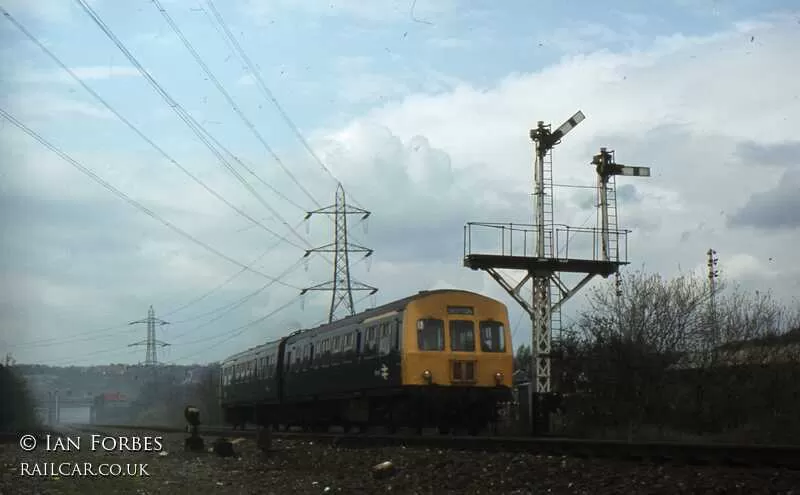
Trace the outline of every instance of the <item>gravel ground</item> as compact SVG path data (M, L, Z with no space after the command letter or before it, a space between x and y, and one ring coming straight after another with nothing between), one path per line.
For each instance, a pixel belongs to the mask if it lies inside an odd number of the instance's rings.
M659 466L609 461L598 461L516 454L497 454L397 448L348 450L316 445L309 442L274 440L272 453L264 454L257 449L252 439L242 439L235 445L236 457L222 458L210 453L192 454L183 452L183 434L162 434L165 454L136 452L120 453L92 452L86 448L90 433L75 433L82 438L82 450L78 452L23 452L15 443L0 445L3 468L0 490L1 494L157 494L210 493L239 494L404 493L565 494L682 494L687 493L800 494L800 472L710 467ZM22 462L34 463L50 462L95 463L146 463L149 476L94 477L20 476ZM392 462L394 472L377 479L372 467L386 461ZM117 432L113 435L145 436L143 431L129 433ZM213 438L206 438L206 446L210 447Z

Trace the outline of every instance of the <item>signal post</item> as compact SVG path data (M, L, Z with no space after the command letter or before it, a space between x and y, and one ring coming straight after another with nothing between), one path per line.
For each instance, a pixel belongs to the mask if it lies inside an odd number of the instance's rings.
M560 315L562 305L597 275L606 278L619 271L620 266L627 264L627 231L617 229L615 175L649 176L649 168L627 166L615 163L614 152L603 148L592 160L597 172L597 192L598 226L594 228L572 227L554 224L553 180L551 150L567 134L585 119L580 111L554 131L540 120L530 134L535 146L534 180L535 184L534 199L535 223L531 225L469 222L464 228L464 265L474 270L484 270L529 314L532 325L532 358L528 391L529 417L532 435L540 435L550 432L550 417L558 403L558 396L553 389L551 378L551 362L554 339L557 348L560 338ZM570 256L569 243L576 235L592 237L593 253L590 258ZM583 274L583 278L570 289L560 278L562 273ZM516 281L498 270L523 271L522 281ZM526 300L521 291L531 281L531 298ZM495 241L486 242L486 233L501 241L499 251Z

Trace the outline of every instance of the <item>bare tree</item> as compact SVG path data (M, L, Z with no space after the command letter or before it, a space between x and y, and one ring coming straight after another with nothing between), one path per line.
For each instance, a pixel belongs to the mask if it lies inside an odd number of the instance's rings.
M572 426L584 431L624 433L631 439L654 427L660 436L682 432L698 435L721 434L749 428L768 438L765 425L781 424L784 431L795 427L800 439L800 421L788 418L800 416L794 384L800 377L800 328L800 305L791 310L775 301L770 294L750 293L737 287L718 286L712 306L711 294L703 278L685 274L668 280L640 270L625 277L621 294L617 295L610 283L601 286L589 293L587 309L580 314L576 326L577 332L567 344L572 358L561 363L563 374L571 377L577 397L569 408ZM786 345L794 337L796 346Z

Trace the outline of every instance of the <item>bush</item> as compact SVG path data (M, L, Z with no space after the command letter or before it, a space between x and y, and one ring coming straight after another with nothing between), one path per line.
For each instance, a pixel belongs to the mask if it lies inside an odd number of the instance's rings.
M0 431L10 432L35 428L39 426L34 405L24 379L14 372L13 367L0 365L0 399Z

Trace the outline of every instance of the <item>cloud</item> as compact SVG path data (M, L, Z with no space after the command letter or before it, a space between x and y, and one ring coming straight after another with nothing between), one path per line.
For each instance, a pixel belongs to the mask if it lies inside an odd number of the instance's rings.
M450 0L423 1L391 0L383 2L365 2L357 0L338 0L333 2L326 0L311 0L299 3L289 0L281 0L270 2L266 2L255 0L243 1L243 11L248 15L261 20L261 22L268 22L287 9L295 10L300 9L313 16L346 16L365 21L381 23L392 22L403 20L435 24L438 19L457 8L457 2Z
M770 144L765 144L751 141L740 144L737 150L737 154L742 163L751 166L755 165L754 174L763 166L776 166L781 167L800 166L800 141L788 141L780 143Z
M24 0L6 0L3 7L15 16L19 14L27 15L46 22L62 22L70 20L73 12L72 5L58 0L48 0L34 1Z
M69 69L85 82L103 80L121 77L141 77L141 75L136 67L128 66L112 66L73 67ZM52 72L17 71L12 78L17 82L26 83L44 84L49 83L67 83L74 84L74 79L68 74L60 70Z
M466 48L472 45L472 41L462 38L449 37L447 38L432 38L427 41L432 46L439 48L451 49L458 48Z
M556 183L591 185L595 177L588 161L601 145L616 148L618 162L652 167L652 178L619 178L617 182L621 224L636 229L629 239L632 257L648 261L648 268L669 272L704 255L708 243L738 243L754 256L767 251L780 251L789 257L788 246L776 246L778 238L750 238L747 234L729 229L726 216L740 208L743 187L768 189L781 174L767 170L754 175L751 167L737 164L736 155L752 140L751 128L763 129L767 147L793 139L792 128L800 119L800 105L794 82L800 72L786 65L800 37L792 20L771 17L761 21L736 24L732 30L702 37L677 34L655 40L649 48L615 53L605 51L564 57L561 62L536 73L510 76L488 90L462 83L452 91L435 95L417 94L375 110L360 120L384 126L403 140L419 134L450 155L455 175L470 174L475 181L493 179L498 189L521 194L530 190L531 144L525 134L538 118L558 125L580 107L588 117L554 152ZM775 191L754 197L746 208L761 212L760 218L771 218L775 226L791 227L798 211L790 193L797 190L793 176L786 174ZM579 224L591 199L587 193L556 189L556 218ZM770 92L752 92L752 74L768 75ZM769 283L788 290L793 281L778 272ZM530 212L528 200L518 201L520 212ZM757 47L750 43L751 36L762 41ZM479 220L465 211L462 219ZM530 95L549 95L539 99Z
M488 84L469 83L463 74L437 89L415 87L402 77L371 80L374 95L392 94L390 103L361 102L374 108L356 117L306 132L317 152L346 189L350 200L372 211L367 234L352 217L350 240L376 250L371 265L353 256L352 277L379 288L377 304L421 290L449 285L485 293L508 303L514 323L523 313L485 273L462 267L463 225L469 221L531 223L532 184L530 128L539 119L557 126L580 108L588 118L553 150L555 182L592 186L597 178L589 160L601 145L615 149L618 162L652 167L652 178L617 178L620 225L635 228L628 239L631 261L669 276L681 266L703 265L708 247L718 249L722 272L755 288L772 288L778 295L798 292L797 271L771 268L769 258L796 266L797 229L781 215L775 197L791 207L791 187L798 188L794 168L775 151L793 140L800 115L796 84L800 70L793 62L800 35L793 20L767 18L707 36L671 35L635 49L571 54L534 72L513 74ZM296 264L284 281L293 287L273 285L228 314L225 308L265 285L265 277L245 272L201 302L175 313L170 312L227 281L240 267L216 257L123 202L5 124L0 159L15 166L3 178L2 272L7 283L20 289L0 291L4 342L21 362L81 359L85 362L138 359L123 346L142 338L143 329L126 327L96 334L96 340L62 342L90 330L141 319L151 303L159 316L174 322L161 336L172 343L170 359L208 361L287 333L287 328L316 323L325 316L330 294L308 294L301 309L298 290L331 279L332 265L318 257L299 263L306 249L331 242L331 221L316 216L295 235L191 139L160 122L157 130L146 129L205 182L278 233L286 235L301 248L282 243L255 262L276 239L226 207L138 142L111 145L87 123L99 115L64 104L60 111L74 119L52 119L46 135L139 202L216 249L273 277ZM244 173L255 189L294 227L314 206L264 152L240 137L247 131L230 123L210 128L270 184L302 205L294 208ZM323 206L332 203L336 184L305 154L282 139L276 119L256 120L292 171ZM592 190L556 188L556 222L593 227ZM340 81L325 90L335 93L365 74L392 77L372 59L352 57L339 60ZM15 107L43 118L53 103L29 96ZM758 235L727 222L731 214L747 225L757 222L782 224ZM570 240L570 254L592 257L591 235ZM239 328L290 301L297 303L244 331ZM27 341L48 338L62 339L57 346L22 346ZM747 153L762 153L764 164L755 174ZM567 319L582 304L580 294L565 307ZM202 114L209 119L232 119L204 106ZM298 125L307 130L315 120L299 111ZM361 4L337 4L339 9L377 9ZM480 239L487 248L498 248L498 238ZM91 102L52 91L74 103ZM394 17L408 17L408 3ZM314 114L329 110L309 103ZM527 340L525 325L514 335ZM137 99L135 104L155 113L150 106ZM754 128L762 149L753 147Z
M768 230L773 229L800 228L800 168L785 171L778 184L769 190L752 194L743 207L731 217L729 222L731 226L746 226Z
M24 91L15 94L9 98L11 105L10 111L19 119L25 122L33 120L51 120L54 116L99 119L109 120L115 117L98 103L91 103L82 98L65 96L56 92L32 91Z
M541 41L546 45L568 53L585 53L592 50L598 46L606 46L617 43L640 46L644 39L643 35L636 31L631 29L616 27L593 23L572 23L565 26L559 27L549 34Z

